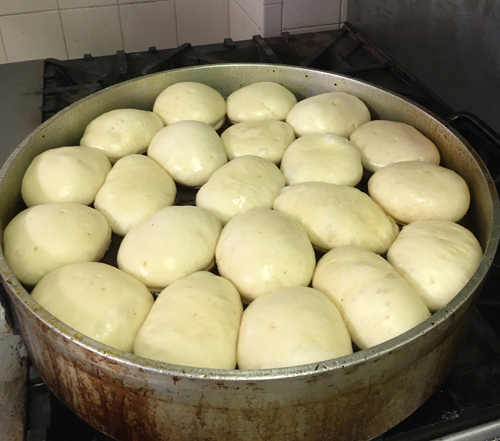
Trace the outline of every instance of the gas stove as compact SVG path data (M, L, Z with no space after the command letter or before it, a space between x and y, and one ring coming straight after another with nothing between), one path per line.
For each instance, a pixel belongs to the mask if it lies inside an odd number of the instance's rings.
M250 40L235 42L228 38L223 43L200 46L183 45L162 51L152 47L147 51L135 53L118 52L113 56L94 57L87 55L78 60L45 60L43 64L43 101L40 105L40 119L45 120L75 101L101 89L125 80L169 69L212 63L243 62L276 63L316 68L347 75L369 82L402 95L416 102L444 120L463 135L480 155L492 174L496 184L500 186L500 136L471 113L464 112L456 113L445 103L347 23L341 30L293 35L285 33L281 37L265 38L256 35ZM380 441L469 440L488 441L500 438L500 325L498 319L500 312L500 301L496 291L500 281L500 254L497 254L490 276L483 289L472 317L472 323L457 355L451 371L445 381L426 403L404 421L375 440ZM48 389L34 368L28 366L25 436L26 441L56 441L61 440L102 441L111 439L91 427L69 411Z

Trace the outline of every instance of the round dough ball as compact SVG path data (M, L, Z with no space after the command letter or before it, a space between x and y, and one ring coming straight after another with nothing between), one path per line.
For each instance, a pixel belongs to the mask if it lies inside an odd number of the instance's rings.
M263 294L248 306L243 315L238 342L238 368L243 369L264 369L294 366L323 361L353 353L350 336L339 311L325 295L313 288L295 286L282 288Z
M321 250L326 251L339 246L348 245L363 246L376 253L381 254L385 253L396 237L399 231L398 227L392 218L386 215L380 206L375 203L369 196L355 188L319 182L305 182L286 187L281 190L274 202L274 209L287 214L291 216L303 226L314 246Z
M213 215L202 208L191 206L170 206L159 211L129 231L123 240L118 251L117 259L118 267L122 270L141 281L152 290L161 290L175 281L197 271L209 269L214 265L215 248L222 228L219 220Z
M36 206L26 209L13 218L4 231L4 250L5 256L13 272L20 282L27 285L36 285L40 279L53 270L72 263L96 261L101 259L109 246L111 238L111 229L105 217L97 210L81 204L66 202L56 202Z
M417 292L431 311L436 311L445 305L458 294L471 278L479 266L483 255L482 248L472 232L457 224L449 221L418 221L403 227L402 231L387 253L387 258L399 273Z
M258 82L239 89L230 94L227 98L227 114L228 118L233 124L238 122L247 121L278 120L283 121L292 107L298 102L295 95L283 86L277 83L271 82Z
M216 250L216 260L219 272L224 277L231 281L236 287L245 303L249 303L263 293L282 287L298 285L307 286L311 280L315 265L315 254L307 235L301 226L287 215L265 208L254 208L233 218L223 229Z
M368 190L371 197L391 216L397 221L403 223L408 223L420 220L448 220L454 222L458 221L466 214L470 204L470 194L467 184L463 178L450 169L420 161L409 161L391 164L378 170L370 179L368 183Z
M199 189L196 198L196 205L208 210L218 217L224 225L235 216L256 207L272 208L274 200L280 189L285 186L285 179L277 166L267 160L254 156L242 156L231 161L214 172L206 184Z
M226 102L221 94L211 87L201 83L193 82L179 82L168 87L162 92L157 97L154 104L153 111L160 116L166 126L181 121L190 120L203 122L211 126L217 131L223 124L226 116Z
M114 233L123 236L133 227L161 209L174 204L177 190L173 180L164 169L151 159L145 156L136 154L127 156L117 161L108 175L104 184L97 194L94 205L107 219Z
M208 272L198 272L176 281L161 292L137 336L134 345L134 353L140 356L175 364L214 369L234 369L236 365L236 348L241 317L243 309L238 290L227 280Z
M113 162L127 155L145 152L153 137L164 125L161 119L153 112L135 109L118 109L107 112L101 115L89 123L80 142L80 146L87 146L99 149Z
M287 148L295 139L295 135L291 126L283 121L271 120L265 120L261 121L249 121L241 122L229 127L222 133L221 138L227 155L230 160L240 156L251 155L258 156L277 164L281 161L283 154Z
M355 186L360 182L363 174L360 151L347 138L329 133L320 133L302 136L292 143L285 152L280 167L288 184L313 181L318 182L325 182L338 185Z
M343 246L330 251L319 260L313 279L313 287L321 291L334 302L341 312L353 341L360 349L365 349L384 342L405 332L427 319L430 315L429 311L418 295L386 260L364 248L351 246Z
M51 202L73 202L88 205L92 204L98 191L103 184L107 174L111 168L110 162L106 156L98 150L89 147L67 146L48 150L38 155L31 163L25 173L22 182L21 192L24 202L28 207Z
M333 133L345 137L349 137L353 131L371 119L370 113L363 101L353 95L342 92L331 92L313 96L305 99L299 102L291 109L286 118L286 122L292 126L295 132L296 136L301 136L314 133Z
M220 137L212 127L202 122L194 121L182 121L166 127L159 131L152 141L148 149L147 155L163 167L176 182L187 186L196 187L205 184L214 171L227 162L227 157Z
M58 269L45 276L32 291L32 297L49 312L67 325L93 339L120 350L131 352L136 335L155 301L147 288L140 282L134 278L111 266L101 263L92 262L71 264Z
M350 141L361 150L363 166L369 171L374 172L385 166L396 162L411 161L422 161L437 165L440 163L440 154L435 144L428 138L415 128L407 124L399 122L382 120L375 120L366 123L355 130L350 137Z

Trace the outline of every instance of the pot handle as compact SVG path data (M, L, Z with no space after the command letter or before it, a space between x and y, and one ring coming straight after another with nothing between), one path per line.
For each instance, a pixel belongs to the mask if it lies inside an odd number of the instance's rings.
M2 308L3 306L5 316L5 320L15 335L20 335L19 327L15 316L13 312L11 301L3 284L4 283L0 283L0 304Z

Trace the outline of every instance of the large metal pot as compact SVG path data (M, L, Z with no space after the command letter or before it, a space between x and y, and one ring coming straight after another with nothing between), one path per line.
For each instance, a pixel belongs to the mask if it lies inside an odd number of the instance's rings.
M476 273L459 295L425 322L406 333L381 345L340 358L298 367L256 371L214 370L186 367L148 360L99 344L63 324L37 305L12 274L2 254L0 258L0 270L32 361L51 390L78 415L100 430L119 440L367 440L385 431L406 417L425 401L445 377L453 354L465 329L478 292L491 264L499 239L499 201L493 182L480 159L463 140L434 117L413 103L366 83L346 77L316 70L273 65L228 64L202 66L165 72L126 82L97 93L67 108L39 127L15 151L0 172L0 235L10 220L23 207L20 192L21 179L30 161L38 154L50 148L67 145L77 145L85 127L92 119L109 110L126 107L150 110L155 98L165 87L180 81L198 81L210 85L225 95L242 86L258 81L274 81L282 84L301 98L329 91L344 91L360 97L368 106L374 118L397 120L413 125L435 142L440 149L443 165L457 171L468 183L473 200L469 218L484 249L484 257Z

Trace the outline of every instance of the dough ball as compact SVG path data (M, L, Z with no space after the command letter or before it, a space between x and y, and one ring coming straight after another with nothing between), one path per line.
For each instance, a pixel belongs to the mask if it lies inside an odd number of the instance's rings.
M403 223L408 223L420 220L449 220L455 222L461 219L466 213L470 204L470 195L468 187L464 179L452 170L439 166L420 161L410 161L391 164L378 170L370 179L368 183L368 190L371 197L391 216L397 221Z
M319 260L313 279L313 287L324 293L339 309L343 317L353 341L361 350L384 342L405 332L427 319L430 315L429 311L418 295L387 261L380 256L362 247L348 246L343 246L330 251Z
M216 260L220 275L231 281L236 286L244 303L249 303L263 293L282 287L298 285L307 286L311 280L315 265L315 254L307 235L301 226L287 215L265 208L254 208L233 218L223 229L216 250Z
M301 182L325 182L338 185L354 186L358 184L362 178L363 170L360 151L347 138L329 133L321 133L302 136L292 143L285 152L281 164L281 170L285 177L287 184L293 184Z
M166 126L168 125L187 120L199 121L207 124L217 130L221 127L225 120L226 114L226 102L221 94L211 87L201 83L193 82L179 82L168 87L162 92L157 97L154 104L153 111L160 116Z
M277 83L271 82L258 82L239 89L230 94L227 98L227 114L228 118L233 124L238 122L247 121L278 120L283 121L292 107L298 102L295 95L283 86Z
M13 272L21 283L28 285L36 285L40 279L53 270L72 263L96 261L101 259L109 246L111 238L111 229L105 217L97 210L81 204L66 202L57 202L39 205L26 209L13 218L4 231L4 252L7 260Z
M323 361L353 353L350 336L339 311L325 295L313 288L295 286L282 288L263 294L248 306L243 315L238 342L238 365L240 369L264 369L294 366Z
M227 157L221 139L215 130L205 123L196 121L182 121L166 127L159 131L152 141L148 149L147 155L163 167L176 182L187 186L196 187L205 184L214 171L227 162Z
M58 269L45 276L32 291L32 297L49 312L67 325L93 339L120 350L131 352L136 335L145 319L153 304L153 297L149 291L141 282L113 267L102 263L93 262L71 264Z
M123 236L133 227L164 207L172 205L175 199L177 190L173 180L164 169L151 159L145 156L136 154L127 156L117 161L108 175L104 184L99 191L96 197L94 207L106 217L114 233Z
M101 115L89 123L86 128L83 136L80 141L80 145L96 148L100 150L113 162L127 155L145 152L153 137L164 125L160 118L153 112L134 109L118 109L107 112Z
M134 353L140 356L175 364L214 369L234 369L236 365L236 348L240 322L243 310L239 294L234 286L227 280L208 272L198 272L176 281L161 292L136 338L134 345Z
M374 202L369 196L355 188L319 182L304 182L286 187L281 190L274 202L274 209L289 215L301 224L307 233L313 245L319 249L325 251L344 245L352 245L363 246L376 253L381 254L385 253L396 237L399 230L394 220L385 214L381 207Z
M215 249L221 230L221 223L215 216L202 208L191 206L170 206L159 211L130 230L124 238L118 251L117 259L118 267L122 270L141 281L152 290L161 290L175 281L197 271L209 269L213 266Z
M352 95L342 92L330 92L307 98L299 102L291 109L286 118L286 122L292 126L295 132L296 136L301 136L314 133L333 133L345 137L349 137L353 131L371 119L370 112L364 103L358 98Z
M277 166L267 160L254 156L241 156L229 162L214 172L206 184L201 187L196 196L196 205L208 210L218 217L224 225L235 216L256 207L272 208L274 200L280 189L285 186L285 179Z
M295 135L291 126L283 121L271 120L265 120L261 121L247 121L239 123L229 127L222 133L221 138L227 155L230 160L240 156L251 155L258 156L277 164L281 161L283 154L287 148L295 139Z
M482 249L472 232L457 224L449 221L418 221L404 227L396 240L392 245L387 254L388 259L398 272L417 292L431 311L437 311L455 297L471 278L480 264L483 254Z
M352 133L350 137L351 142L359 148L361 152L363 165L369 171L374 172L385 166L396 162L411 161L421 161L428 162L432 164L439 165L440 159L440 154L435 144L415 128L407 124L399 122L382 120L375 120L366 123L361 126Z

